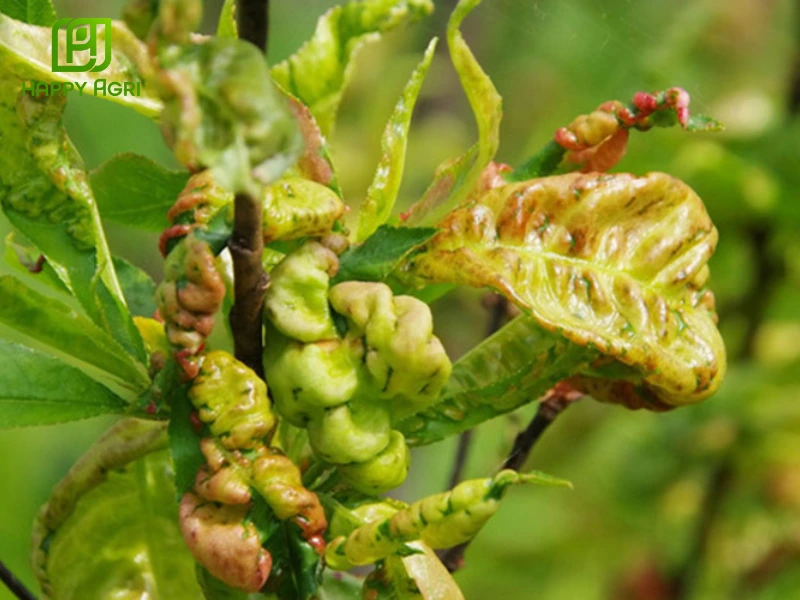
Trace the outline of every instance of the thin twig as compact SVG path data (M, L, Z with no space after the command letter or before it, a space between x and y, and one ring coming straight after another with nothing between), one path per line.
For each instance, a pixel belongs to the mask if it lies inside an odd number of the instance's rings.
M14 596L20 600L36 600L36 598L31 591L26 588L6 566L1 560L0 563L0 580L11 592Z
M269 280L262 266L262 257L264 247L262 229L263 203L246 193L238 193L235 197L233 234L229 243L234 269L234 304L230 312L229 319L234 340L235 356L251 368L263 379L262 352L263 348L262 327L262 313L265 293ZM240 38L253 44L263 51L267 44L269 4L268 0L239 0L237 15Z
M252 369L263 379L262 352L263 348L262 329L262 311L268 279L261 262L263 252L262 217L263 205L258 200L246 194L237 194L235 199L233 235L229 243L234 269L234 304L230 312L229 318L234 340L235 356Z
M695 531L692 537L692 544L682 566L678 571L673 580L674 600L683 600L690 597L697 581L702 571L704 560L714 525L732 477L733 471L731 455L727 454L712 473L699 517L695 525Z
M503 464L502 468L518 470L524 466L533 448L548 428L568 406L581 398L583 394L575 390L566 382L559 382L541 400L535 416L526 428L518 435L510 452ZM443 565L452 573L464 567L464 556L471 540L445 551L441 558Z
M490 317L487 329L486 337L490 336L500 329L507 319L509 304L507 298L493 294L486 296L484 306L490 310ZM467 430L460 435L456 455L451 472L448 488L451 488L458 484L462 479L473 437L473 430Z
M536 414L527 427L516 438L512 449L504 463L502 469L508 469L519 470L523 468L533 448L548 428L569 405L581 398L583 394L574 390L566 382L562 382L553 387L540 402Z
M248 41L256 46L263 51L266 51L268 37L269 23L269 0L238 0L237 22L240 39Z

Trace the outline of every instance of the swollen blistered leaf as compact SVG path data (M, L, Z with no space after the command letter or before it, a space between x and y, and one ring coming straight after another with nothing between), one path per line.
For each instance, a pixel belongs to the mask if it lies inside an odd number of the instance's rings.
M41 352L0 339L0 359L3 365L3 376L0 380L0 428L42 425L65 422L107 414L124 413L128 404L108 389L81 371Z
M203 595L195 580L195 563L182 540L174 504L174 490L164 424L130 419L119 423L97 442L56 487L50 500L37 517L33 535L32 562L45 596L53 600L105 600L118 597L134 597L149 600L201 600Z
M430 42L423 59L412 74L396 105L384 132L381 144L381 158L364 202L360 208L356 241L363 241L375 232L378 227L386 222L390 216L399 191L403 175L409 127L413 110L423 82L432 60L437 40L435 39Z
M448 548L470 540L499 508L500 502L508 486L526 483L533 483L548 486L571 486L569 482L539 473L521 473L511 470L504 470L491 478L464 481L450 491L429 496L397 511L393 515L372 521L353 530L349 535L336 538L328 547L326 557L328 565L335 569L347 569L353 566L373 563L395 554L407 554L407 543L420 540L433 549Z
M491 288L506 296L552 335L601 354L587 369L578 369L575 385L599 399L658 410L700 401L717 390L725 371L725 350L716 325L713 295L705 289L709 273L707 263L715 248L717 233L699 197L687 185L665 174L653 173L646 176L592 174L564 175L497 187L451 213L438 226L443 230L426 247L409 259L406 271L422 283L449 282Z
M351 74L353 60L357 52L364 44L377 38L380 33L390 30L405 22L412 22L430 13L433 9L433 2L429 0L364 0L332 8L319 19L314 35L295 54L272 68L272 76L280 86L307 106L319 124L323 134L327 135L331 133L342 94Z

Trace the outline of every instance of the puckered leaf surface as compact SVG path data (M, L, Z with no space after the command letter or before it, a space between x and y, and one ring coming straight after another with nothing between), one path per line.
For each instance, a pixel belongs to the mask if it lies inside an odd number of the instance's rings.
M342 95L350 76L355 55L364 44L377 38L380 34L407 22L416 20L430 13L433 8L432 0L364 0L333 8L320 18L312 38L290 57L272 68L272 76L281 87L308 106L324 134L330 134Z
M199 600L204 597L195 580L193 558L184 544L178 524L174 500L174 489L164 425L130 419L119 423L94 445L56 488L48 504L42 509L35 524L32 549L34 568L46 596L54 600L88 600L118 597L134 597L149 600Z
M717 389L725 372L725 350L716 326L713 295L705 289L709 273L707 263L715 248L718 235L699 197L688 186L666 174L652 173L644 177L593 174L565 175L498 187L452 212L438 226L443 230L410 260L405 270L424 283L451 282L495 289L518 305L545 331L600 355L587 369L579 369L578 385L598 398L637 407L663 408L701 401Z

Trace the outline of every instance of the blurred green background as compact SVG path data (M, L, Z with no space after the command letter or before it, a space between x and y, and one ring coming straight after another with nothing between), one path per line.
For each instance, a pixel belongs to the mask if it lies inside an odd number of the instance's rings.
M716 116L728 125L724 134L686 134L674 129L635 134L618 171L666 171L684 179L703 197L721 234L711 278L729 354L729 376L722 390L705 404L662 414L631 412L584 399L563 414L535 449L527 466L572 480L576 489L515 489L467 552L467 567L456 576L468 599L576 600L781 599L800 598L800 196L800 6L788 0L487 0L465 23L465 36L505 99L500 160L516 165L549 139L555 129L607 99L629 99L634 92L680 85L692 94L692 110ZM362 52L332 142L341 182L350 205L359 205L376 165L383 122L430 36L441 36L453 1L437 1L437 14L413 28L394 33ZM0 437L0 558L33 586L27 555L32 518L54 485L110 421L96 420L57 427L4 431ZM403 198L409 203L424 190L437 164L462 152L477 137L469 110L442 44L415 112ZM119 152L134 151L175 166L154 124L118 106L88 98L72 98L68 111L68 129L90 168ZM449 295L434 306L438 333L455 358L483 336L488 318L478 292ZM311 34L316 18L334 2L319 0L272 0L271 62L284 58ZM531 407L478 428L465 475L482 477L495 471L535 408ZM415 452L411 477L400 493L408 500L446 488L457 440L451 440ZM154 237L109 226L111 247L158 278L161 266ZM117 17L121 4L115 0L63 0L55 2L61 16ZM220 3L206 2L206 27L212 28ZM1 600L12 597L0 588Z

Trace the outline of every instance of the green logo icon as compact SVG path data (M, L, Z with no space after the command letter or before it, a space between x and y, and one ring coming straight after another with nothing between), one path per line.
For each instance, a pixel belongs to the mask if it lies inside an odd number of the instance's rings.
M112 20L108 18L65 18L57 21L52 27L52 72L100 72L109 66L111 61L111 34ZM65 33L65 61L62 65L59 61L60 38L59 33L63 29ZM98 59L102 59L101 63L97 65Z

